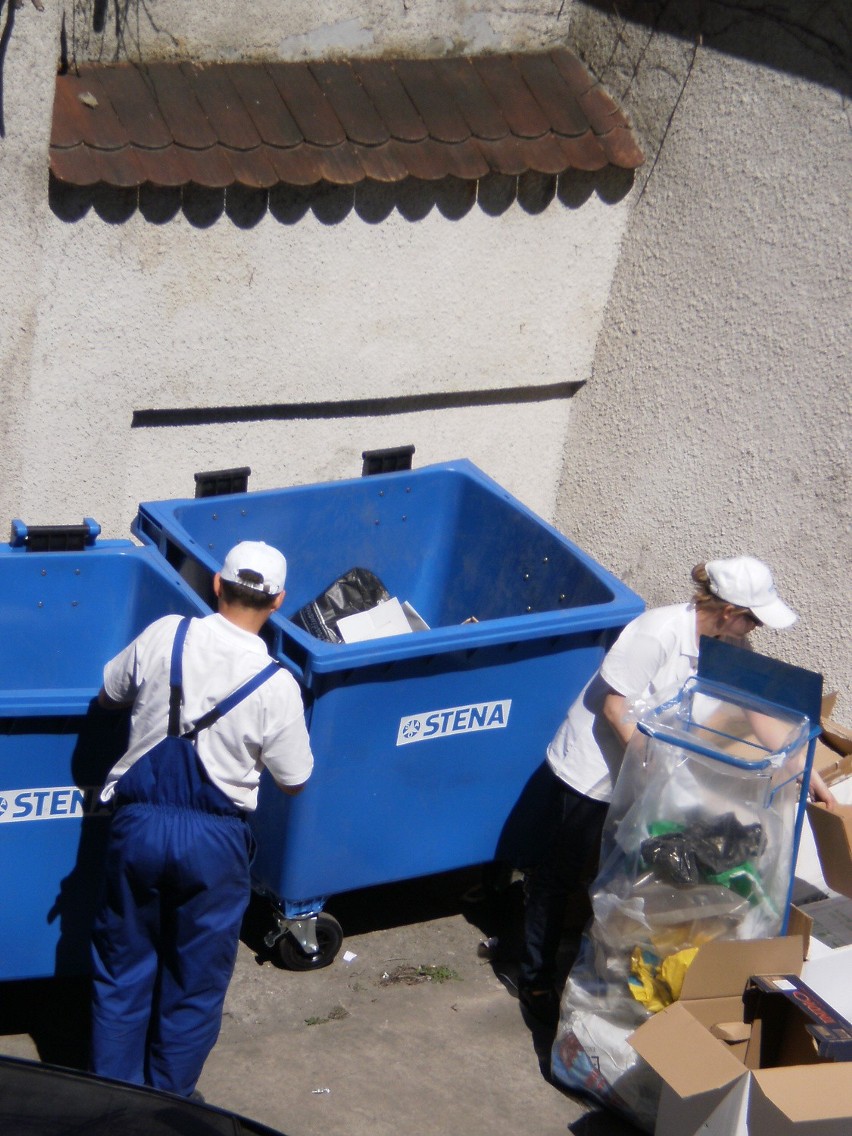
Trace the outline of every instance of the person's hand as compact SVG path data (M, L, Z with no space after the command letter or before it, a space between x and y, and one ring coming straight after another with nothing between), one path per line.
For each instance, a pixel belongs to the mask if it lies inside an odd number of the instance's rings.
M839 803L834 795L825 783L820 774L813 769L810 776L809 791L809 796L824 805L828 811L835 811Z

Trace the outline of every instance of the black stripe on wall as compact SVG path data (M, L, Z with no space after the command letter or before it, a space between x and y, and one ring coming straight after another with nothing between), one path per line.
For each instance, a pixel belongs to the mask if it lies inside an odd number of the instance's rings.
M132 428L209 425L252 421L332 419L391 416L423 411L532 403L569 399L583 386L583 382L564 382L553 384L475 391L441 393L306 403L265 404L241 406L154 408L133 411Z

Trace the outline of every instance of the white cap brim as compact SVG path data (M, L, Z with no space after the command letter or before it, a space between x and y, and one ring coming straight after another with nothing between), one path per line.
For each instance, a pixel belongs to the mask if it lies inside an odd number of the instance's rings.
M768 604L757 606L752 605L749 610L766 626L772 629L784 629L793 625L798 618L797 614L778 597Z

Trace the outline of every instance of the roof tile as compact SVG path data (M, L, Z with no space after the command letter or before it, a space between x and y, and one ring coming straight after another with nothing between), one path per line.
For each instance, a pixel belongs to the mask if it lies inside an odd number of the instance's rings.
M71 185L86 186L96 184L100 179L100 171L97 151L93 151L81 143L75 146L53 149L51 156L51 171L56 178Z
M602 141L590 131L578 138L570 138L560 137L558 141L563 153L571 168L586 171L596 171L606 166L609 160Z
M604 150L609 163L624 169L636 169L644 163L644 156L628 127L619 125L609 132L601 136L599 140Z
M391 135L387 125L378 114L352 68L348 64L332 63L310 63L309 68L328 99L335 114L350 141L369 146L381 145L389 140Z
M569 168L595 170L609 163L632 170L644 159L623 115L574 55L561 49L532 55L292 63L169 63L89 65L57 78L51 141L51 171L58 179L83 186L100 181L123 186L151 183L172 186L192 182L217 189L237 183L263 189L281 182L307 186L322 180L341 185L354 185L366 178L390 183L409 177L431 180L452 176L473 181L491 172L516 176L530 169L555 175Z
M577 137L589 130L589 122L564 80L561 73L549 56L537 54L533 55L518 55L513 57L518 70L549 121L552 131L569 137Z
M389 183L403 180L410 175L403 151L406 143L400 143L394 138L379 146L363 146L355 143L351 146L363 169L366 177L375 181Z
M326 147L315 147L317 161L321 179L336 185L347 185L356 184L364 179L365 175L363 167L359 161L356 152L350 143L346 141L336 146Z
M381 60L360 60L356 66L359 79L376 110L388 127L391 136L402 142L420 142L428 137L427 128L389 61Z
M196 154L186 156L187 152L181 147L171 145L157 150L135 148L135 158L142 172L143 180L157 186L166 187L181 186L194 180L193 176L196 165Z
M442 81L439 73L430 60L401 59L394 61L394 69L432 138L438 142L459 143L470 138L470 131L453 97Z
M210 123L214 125L219 143L233 150L249 150L261 144L261 137L230 79L230 68L184 63L180 67L194 88L195 95Z
M257 189L266 189L278 183L278 177L274 166L269 157L270 147L261 146L250 150L238 150L230 149L225 152L234 174L233 180L242 185Z
M247 112L250 116L258 135L266 145L277 147L287 147L299 145L303 140L303 136L291 114L281 99L274 81L265 67L246 63L228 64L229 77Z
M596 134L604 134L615 126L627 126L626 120L605 90L597 84L578 98L578 102L587 116L592 128Z
M98 174L97 180L116 187L129 188L142 184L144 179L141 168L136 158L135 147L129 145L116 150L102 150L97 152Z
M272 77L287 108L300 129L305 141L321 146L337 146L347 140L345 132L308 65L300 63L277 63L267 65L267 69Z
M323 180L323 167L320 160L320 149L309 144L305 144L292 148L271 150L271 160L281 183L296 186L311 186Z
M512 57L500 56L484 56L473 59L474 65L497 103L513 134L521 138L533 138L542 136L549 128L550 124L541 108L534 98L515 65Z
M493 140L504 138L509 134L509 127L498 106L478 72L467 57L435 59L432 64L454 99L471 132L475 137Z
M176 144L195 150L201 150L217 145L219 136L208 119L197 97L191 72L187 75L181 65L154 62L146 65L146 70L150 78L158 107Z
M74 146L82 142L96 150L116 149L127 143L127 132L115 113L107 96L95 77L83 72L78 76L70 74L58 77L54 104L52 130L52 146L60 148Z
M93 83L98 82L105 92L118 118L127 133L127 140L136 145L152 149L168 145L172 142L172 135L158 108L150 82L145 72L131 65L98 68L88 65L88 82Z
M570 91L577 98L591 87L595 81L578 57L565 49L555 49L549 53L551 59L560 72Z

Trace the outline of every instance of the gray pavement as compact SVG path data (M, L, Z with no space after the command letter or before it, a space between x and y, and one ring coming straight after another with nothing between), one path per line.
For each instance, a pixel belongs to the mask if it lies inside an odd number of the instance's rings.
M545 1074L550 1039L537 1028L532 1031L510 991L519 929L520 884L514 884L496 907L466 900L479 875L464 872L338 897L329 904L347 935L338 958L326 969L299 973L281 969L259 953L266 912L255 904L248 919L227 1001L220 1038L198 1084L207 1101L263 1122L291 1136L449 1136L490 1136L520 1132L535 1136L575 1133L585 1136L628 1136L636 1131L616 1118L550 1085ZM63 1010L48 984L36 984L0 1008L0 1052L73 1064L81 1059L85 996L78 985L65 992ZM500 941L490 957L481 957L480 942L497 932Z

